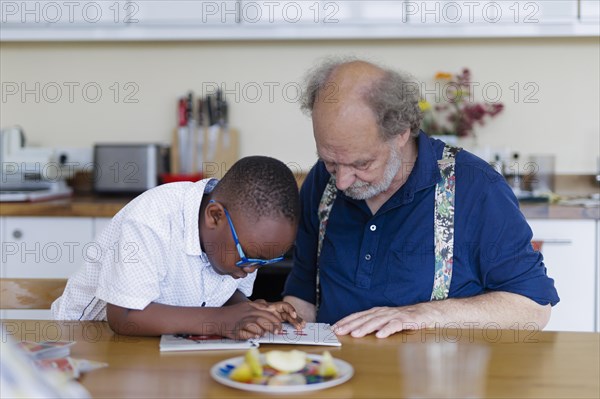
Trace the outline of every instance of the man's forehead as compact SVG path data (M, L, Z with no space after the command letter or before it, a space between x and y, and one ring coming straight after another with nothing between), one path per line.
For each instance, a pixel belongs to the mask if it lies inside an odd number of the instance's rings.
M354 166L373 161L380 155L380 149L378 148L369 147L362 150L356 150L356 151L339 148L338 150L328 151L327 148L317 148L317 154L318 158L326 162L337 163L335 164L343 165Z

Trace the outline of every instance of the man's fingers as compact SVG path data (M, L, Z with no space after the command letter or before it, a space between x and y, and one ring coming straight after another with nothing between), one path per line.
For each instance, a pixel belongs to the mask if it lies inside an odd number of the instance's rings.
M370 313L365 313L349 321L343 323L339 322L335 324L334 328L334 332L338 335L344 335L356 330L357 329L368 322L375 317L378 317L372 312L368 312Z
M400 320L396 319L392 319L376 333L376 337L379 338L386 338L391 335L395 333L403 330L403 324Z
M368 310L354 313L340 320L333 325L334 332L339 335L344 335L355 328L373 315L374 313L378 312L382 308L373 308Z
M373 317L362 324L350 331L351 335L354 337L363 337L373 332L378 330L387 324L389 320L387 317Z

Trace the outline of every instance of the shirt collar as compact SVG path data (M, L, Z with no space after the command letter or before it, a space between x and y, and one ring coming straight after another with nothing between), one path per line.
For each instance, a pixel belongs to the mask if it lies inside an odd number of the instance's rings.
M184 209L183 207L185 251L188 255L199 256L208 263L208 258L201 248L199 226L199 211L202 199L205 194L210 193L218 181L217 179L204 179L189 186L184 196Z
M399 192L403 192L403 196L411 200L415 192L433 186L439 182L441 178L437 161L438 159L437 153L442 151L443 143L431 138L421 131L416 139L418 148L418 154L413 169L406 182L400 189Z

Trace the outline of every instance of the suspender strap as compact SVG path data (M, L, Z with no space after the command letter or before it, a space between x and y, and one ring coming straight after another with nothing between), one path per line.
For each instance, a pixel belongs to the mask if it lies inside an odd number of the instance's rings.
M434 282L431 300L442 300L448 297L449 290L452 274L454 238L454 223L455 179L455 156L462 149L446 145L444 149L442 159L438 161L438 165L442 179L436 186L435 193L434 226L435 264ZM319 261L329 216L338 192L334 176L332 175L325 188L318 207L319 227L316 269L316 298L315 305L318 313L321 299L320 276Z
M447 298L449 291L452 275L454 240L454 232L455 188L456 179L455 174L455 157L460 148L445 146L442 159L438 161L438 165L442 179L436 186L435 193L434 228L435 262L434 282L432 294L430 300L442 300Z
M335 177L332 175L328 182L324 191L318 208L319 226L317 254L316 271L316 295L315 304L317 312L320 305L320 278L319 261L329 216L337 195L338 190L337 190Z

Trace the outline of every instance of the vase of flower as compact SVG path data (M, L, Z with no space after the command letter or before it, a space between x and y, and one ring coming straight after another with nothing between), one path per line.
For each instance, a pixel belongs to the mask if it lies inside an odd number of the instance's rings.
M492 118L502 112L504 106L501 102L491 103L485 102L481 103L473 101L471 74L468 68L464 68L460 74L453 74L442 72L437 73L435 77L437 87L441 88L440 95L436 95L436 100L433 104L425 99L419 100L419 106L423 114L422 129L426 134L440 139L450 145L471 146L476 145L476 125L484 126L486 118Z

